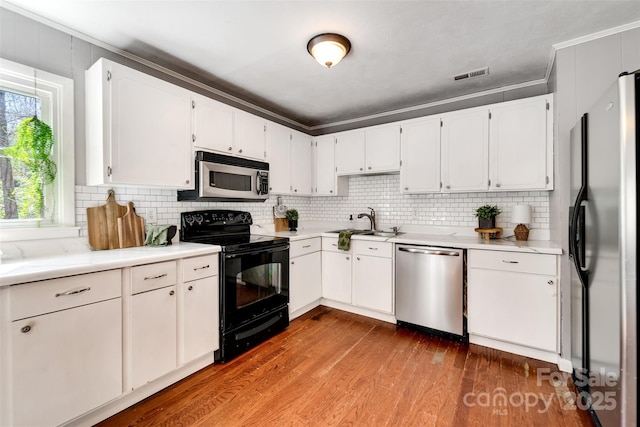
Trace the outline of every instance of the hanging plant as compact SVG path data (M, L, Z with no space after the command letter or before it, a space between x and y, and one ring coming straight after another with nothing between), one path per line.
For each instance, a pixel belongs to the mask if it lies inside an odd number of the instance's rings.
M22 200L19 211L19 218L29 218L30 214L40 218L44 216L44 187L55 180L57 167L51 156L54 141L51 127L34 116L24 120L17 126L14 145L5 149L4 153L14 161L14 167L23 167L26 174L19 179L19 186L16 187L15 192Z

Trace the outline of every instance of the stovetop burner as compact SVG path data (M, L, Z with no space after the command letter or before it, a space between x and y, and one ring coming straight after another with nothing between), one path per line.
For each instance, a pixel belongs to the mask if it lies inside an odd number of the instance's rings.
M249 212L227 210L204 210L200 211L185 212L181 214L181 227L180 240L188 242L219 245L225 253L283 245L288 243L288 239L281 237L254 235L250 234L250 226L252 222L252 218Z

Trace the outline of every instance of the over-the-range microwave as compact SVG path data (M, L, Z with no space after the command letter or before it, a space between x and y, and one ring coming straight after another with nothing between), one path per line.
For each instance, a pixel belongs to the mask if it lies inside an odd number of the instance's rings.
M266 200L269 195L269 163L228 156L202 151L195 151L195 190L178 190L178 201L249 201L253 202Z

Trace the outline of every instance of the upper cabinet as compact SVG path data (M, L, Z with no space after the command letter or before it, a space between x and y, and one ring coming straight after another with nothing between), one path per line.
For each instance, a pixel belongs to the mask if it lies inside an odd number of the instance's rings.
M336 164L336 174L341 175L352 175L374 173L389 173L398 172L400 165L400 127L399 122L387 125L374 126L362 129L338 133L336 137L336 150L335 154Z
M553 188L553 176L552 169L553 153L552 149L553 127L550 122L553 115L551 108L550 96L538 97L499 104L490 107L490 127L489 131L490 139L489 155L490 175L490 189L495 190L530 190L534 189L549 190Z
M427 117L402 123L402 149L401 188L404 193L545 190L553 190L553 130L551 105L552 94L448 113L435 117Z
M312 191L312 142L310 136L287 128L275 123L269 123L267 132L268 150L268 160L270 167L270 192L276 194L311 195Z
M106 59L99 59L86 73L86 142L87 185L122 184L176 188L192 188L191 133L191 94L187 90Z
M234 156L245 157L264 161L266 154L265 150L266 136L266 120L254 115L247 113L211 99L194 93L192 97L193 119L193 133L192 138L195 149L214 151Z
M441 140L442 160L442 190L446 192L453 191L485 191L488 187L488 125L488 111L484 108L460 111L442 116L442 136Z
M313 178L313 195L320 196L333 196L338 195L343 196L348 194L348 178L343 176L337 177L336 172L335 148L336 146L334 135L319 136L314 138L313 151L314 162L312 168L314 172Z
M401 171L400 176L402 192L409 193L432 192L439 192L441 186L440 167L441 163L440 152L440 140L441 122L440 118L424 118L403 123L401 137Z

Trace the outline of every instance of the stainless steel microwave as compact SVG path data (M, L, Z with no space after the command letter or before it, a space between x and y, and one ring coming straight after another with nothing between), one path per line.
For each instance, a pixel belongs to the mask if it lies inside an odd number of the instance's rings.
M195 156L195 190L178 190L178 200L203 201L265 201L269 195L269 163L201 151L196 151Z

